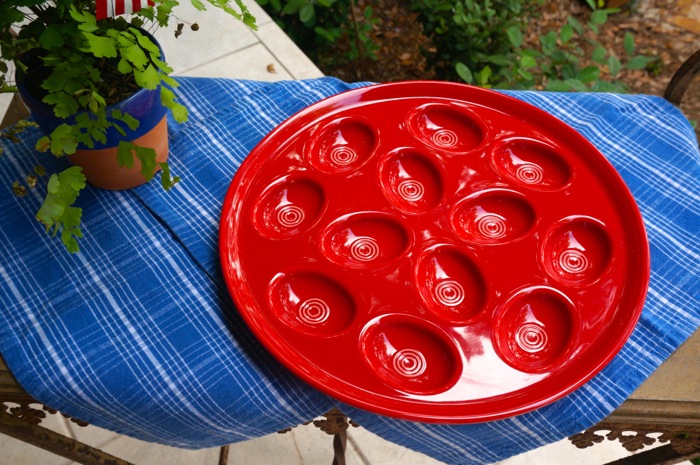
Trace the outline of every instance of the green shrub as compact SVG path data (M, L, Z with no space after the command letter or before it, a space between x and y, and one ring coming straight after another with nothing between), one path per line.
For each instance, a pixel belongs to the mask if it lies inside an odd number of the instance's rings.
M513 59L514 48L507 31L523 29L527 18L532 16L536 7L544 0L411 0L411 8L418 12L425 33L433 42L436 52L427 56L429 65L433 66L439 78L449 80L464 80L471 83L500 81L507 77L500 77L501 73L510 67Z
M659 64L657 58L634 55L634 38L629 32L624 35L624 57L620 57L596 40L599 29L607 23L609 15L619 10L600 8L595 0L586 0L592 11L587 21L582 23L571 16L560 30L541 35L538 45L526 48L524 36L528 20L536 20L536 8L542 5L544 0L495 0L480 2L473 0L412 0L412 8L419 12L425 33L433 40L436 51L427 58L441 79L460 80L485 87L525 89L543 89L555 91L598 91L627 92L627 86L617 79L623 69L653 68Z
M540 37L538 48L522 48L523 42L522 36L515 30L509 31L509 39L515 50L511 65L505 74L508 78L502 82L493 84L501 87L520 88L534 88L555 91L581 91L626 92L630 89L618 77L623 69L642 69L653 66L658 62L657 58L638 55L634 55L635 43L633 35L627 31L624 36L624 55L620 57L596 40L599 29L607 23L609 14L616 13L618 9L598 9L592 0L588 0L593 11L587 22L583 23L570 16L559 31L551 31Z
M355 2L346 0L256 0L295 43L319 66L326 69L331 69L335 66L355 62L361 63L364 58L377 60L376 52L379 47L371 39L370 32L377 21L370 6L365 7L360 18L354 13Z

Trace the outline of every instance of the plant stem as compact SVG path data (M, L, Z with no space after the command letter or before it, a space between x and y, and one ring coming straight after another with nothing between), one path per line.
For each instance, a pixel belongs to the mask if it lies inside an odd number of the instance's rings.
M350 4L351 8L351 12L355 33L355 40L358 56L358 78L361 78L364 73L364 63L362 50L361 46L361 42L359 36L359 28L355 10L355 1L351 0Z

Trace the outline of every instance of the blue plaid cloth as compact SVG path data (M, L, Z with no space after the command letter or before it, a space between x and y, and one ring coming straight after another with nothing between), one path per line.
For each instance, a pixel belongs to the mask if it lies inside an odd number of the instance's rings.
M0 353L25 389L40 402L98 426L149 441L187 448L211 447L257 437L306 421L339 404L297 379L271 357L251 335L232 304L220 273L217 249L219 217L223 199L236 169L262 137L290 115L322 98L359 86L328 78L305 81L269 83L230 80L183 78L177 93L191 111L189 123L170 126L171 167L184 181L167 194L154 182L129 191L111 192L88 188L78 201L85 211L81 254L69 255L57 239L51 239L33 217L45 193L38 187L22 198L14 197L7 180L23 178L37 163L32 147L39 134L30 129L20 144L1 140L0 177L6 184L0 191ZM436 425L396 420L342 405L342 409L371 432L449 464L490 463L550 443L591 426L616 409L700 324L700 156L694 132L680 112L661 98L646 96L509 92L563 119L583 134L609 158L632 190L644 218L651 246L652 274L646 305L638 326L618 356L597 376L575 392L548 406L514 418L473 425ZM64 162L48 158L41 161L50 171Z

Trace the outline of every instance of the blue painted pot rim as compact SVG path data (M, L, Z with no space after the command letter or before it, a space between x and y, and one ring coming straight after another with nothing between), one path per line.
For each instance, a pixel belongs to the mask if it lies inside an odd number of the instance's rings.
M107 106L108 120L112 120L109 116L113 110L120 110L131 115L139 121L139 127L135 130L131 130L123 124L119 124L126 131L126 136L122 136L113 126L107 129L105 143L95 142L93 149L103 149L117 146L121 140L134 140L150 132L163 118L167 112L167 108L162 105L160 98L160 87L152 90L142 88L127 98L114 104ZM55 128L64 123L73 124L76 116L65 118L59 118L55 115L51 106L35 98L29 93L24 75L18 67L16 73L16 82L20 96L44 134L50 134ZM160 60L165 61L164 54L160 45L152 35L145 30L139 29L141 33L145 35L160 48ZM86 145L79 144L79 149L90 149Z

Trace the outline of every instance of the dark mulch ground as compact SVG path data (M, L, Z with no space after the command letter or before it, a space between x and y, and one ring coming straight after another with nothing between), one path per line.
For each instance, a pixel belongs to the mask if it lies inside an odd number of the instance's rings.
M696 32L676 25L678 18L687 16L687 11L682 11L684 1L670 0L636 0L616 14L611 16L607 24L602 27L598 40L608 48L623 54L623 38L627 30L636 38L636 53L659 57L661 61L660 69L655 73L639 70L622 72L620 79L628 85L634 93L661 95L676 70L690 55L700 48L700 29ZM431 48L430 41L424 36L416 14L408 10L406 1L399 0L357 0L357 6L372 5L378 21L373 29L372 38L380 47L377 61L368 60L322 71L347 80L368 80L382 82L417 79L435 79L434 75L427 65L422 50ZM551 30L559 30L570 14L583 22L591 12L580 0L551 0L542 7L539 17L531 20L527 40L537 41L539 36ZM700 121L700 83L692 85L685 97L682 108L689 120Z

